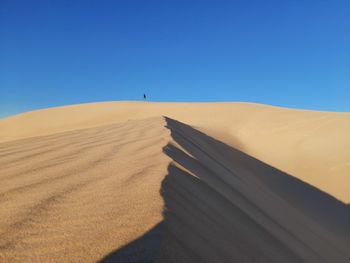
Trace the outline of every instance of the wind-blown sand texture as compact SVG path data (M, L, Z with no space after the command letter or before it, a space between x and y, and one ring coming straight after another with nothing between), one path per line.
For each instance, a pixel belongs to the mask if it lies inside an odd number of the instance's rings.
M68 106L30 112L0 120L0 262L232 262L350 262L350 114L296 110L246 103L160 103L138 102L107 102Z

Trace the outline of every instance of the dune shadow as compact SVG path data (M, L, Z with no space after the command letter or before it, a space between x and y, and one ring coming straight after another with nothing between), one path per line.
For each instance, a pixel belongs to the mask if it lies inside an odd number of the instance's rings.
M175 164L170 164L168 170L168 174L162 184L162 196L165 202L164 215L164 230L158 262L202 262L206 263L223 262L302 262L297 256L245 213L242 209L234 205L219 192L190 172L180 168ZM191 171L203 169L198 166ZM183 162L192 162L188 155L188 159ZM202 170L201 174L209 172Z
M159 223L150 230L134 241L113 252L112 252L99 261L101 263L147 263L154 263L159 252L161 238L162 232L162 227L163 229L162 223Z
M326 262L330 258L335 262L345 262L349 255L345 251L350 239L350 217L349 206L343 203L326 193L298 179L264 163L209 136L185 124L165 117L166 123L174 142L167 145L163 150L173 161L168 167L168 173L162 182L160 192L164 202L163 222L129 244L111 253L99 262L118 262L122 263L139 262L180 262L205 262L209 263L220 262ZM263 197L262 204L268 203L271 197L279 204L290 207L293 216L299 214L306 218L305 225L299 225L311 233L319 229L326 229L332 236L324 249L322 242L308 245L308 235L302 241L303 230L295 227L294 222L286 222L286 228L279 220L278 214L288 211L266 211L257 205L260 202L254 199L254 190L258 198ZM288 224L293 226L297 233L289 233ZM341 240L339 244L334 242L333 236ZM273 218L269 213L276 214ZM340 246L345 243L345 248Z
M192 155L194 159L201 159L200 155L191 141L180 134L191 134L191 137L196 139L199 144L206 146L210 149L215 158L220 161L234 173L234 171L246 171L260 181L271 190L287 201L296 208L314 219L325 227L329 226L340 235L349 240L350 240L350 211L349 206L334 197L307 183L295 177L277 169L255 158L201 132L188 125L166 117L167 126L171 131L171 135L175 142ZM181 163L181 158L179 154L173 154L171 150L175 148L171 145L163 150L176 162ZM201 173L195 173L200 179ZM185 164L186 169L189 166Z

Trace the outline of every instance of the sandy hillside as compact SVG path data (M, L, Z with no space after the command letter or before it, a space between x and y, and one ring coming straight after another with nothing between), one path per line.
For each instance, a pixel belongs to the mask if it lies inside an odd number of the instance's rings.
M68 106L30 112L0 120L0 262L255 262L350 262L350 127L350 113L340 113L294 110L249 103L177 103L108 102Z

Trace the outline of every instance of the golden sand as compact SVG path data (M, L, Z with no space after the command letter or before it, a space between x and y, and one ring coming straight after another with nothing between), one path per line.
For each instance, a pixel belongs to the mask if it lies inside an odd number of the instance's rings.
M0 120L0 262L255 262L349 262L350 223L350 114L286 109L264 105L244 103L160 103L138 102L107 102L68 106L30 112Z

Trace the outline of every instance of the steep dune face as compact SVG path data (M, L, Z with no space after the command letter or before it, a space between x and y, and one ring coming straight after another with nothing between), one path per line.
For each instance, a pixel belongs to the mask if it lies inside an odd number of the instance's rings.
M251 262L349 262L350 230L349 225L350 175L350 114L292 110L254 104L234 103L164 103L110 102L62 107L28 113L0 120L0 221L0 262Z
M248 154L317 187L344 202L350 203L350 135L350 113L335 113L287 109L256 104L242 103L165 103L131 102L106 102L68 106L24 113L7 119L0 120L0 142L45 135L129 121L155 117L166 116L192 125L196 128L203 131Z

